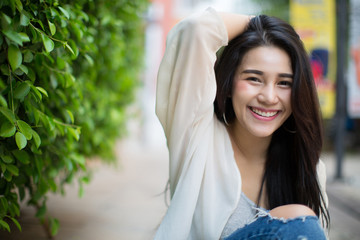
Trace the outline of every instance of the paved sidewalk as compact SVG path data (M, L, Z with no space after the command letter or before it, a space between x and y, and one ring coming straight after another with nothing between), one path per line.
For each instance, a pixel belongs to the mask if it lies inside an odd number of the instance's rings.
M51 215L59 219L61 225L59 233L55 239L60 240L97 240L101 239L114 240L124 239L129 240L141 240L152 239L155 230L166 210L163 192L168 176L167 152L164 141L159 143L143 144L134 137L118 144L119 167L113 167L104 165L99 162L93 162L91 167L94 171L94 175L90 184L85 187L85 196L80 200L77 195L77 186L69 186L65 197L50 195L48 203L48 210ZM332 224L330 234L330 239L337 240L360 239L360 177L359 173L360 167L360 156L347 156L344 163L344 174L347 176L343 182L334 182L332 178L334 171L334 156L330 154L324 154L323 159L327 165L328 175L328 193L330 200L330 210ZM46 239L43 229L34 216L34 208L24 207L21 213L22 217L20 221L23 228L23 233L18 232L14 227L12 235L0 231L0 240L41 240Z
M344 159L343 171L344 179L340 180L334 180L336 163L334 154L323 154L322 160L323 159L327 167L327 192L329 199L329 209L331 218L330 239L333 240L355 240L360 239L360 154L353 155L347 154Z

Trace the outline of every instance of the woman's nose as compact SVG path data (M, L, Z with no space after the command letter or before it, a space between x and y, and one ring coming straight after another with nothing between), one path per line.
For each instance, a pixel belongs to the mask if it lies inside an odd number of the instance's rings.
M258 97L259 101L265 104L271 105L272 104L276 104L278 101L278 95L275 86L269 85L265 85L261 90L259 93Z

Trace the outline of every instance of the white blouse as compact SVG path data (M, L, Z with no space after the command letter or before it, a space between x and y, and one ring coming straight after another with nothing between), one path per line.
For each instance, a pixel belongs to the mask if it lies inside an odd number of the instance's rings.
M173 240L180 239L219 239L224 227L237 206L241 191L241 180L240 173L236 164L230 138L224 125L216 118L213 108L213 104L216 94L216 84L214 66L216 59L216 53L219 48L228 44L228 37L226 28L220 16L210 8L205 11L187 18L178 23L169 33L167 39L166 50L159 69L157 87L156 113L163 127L167 140L170 161L169 168L171 203L164 218L157 231L155 239ZM325 170L322 161L318 168L320 184L325 191Z

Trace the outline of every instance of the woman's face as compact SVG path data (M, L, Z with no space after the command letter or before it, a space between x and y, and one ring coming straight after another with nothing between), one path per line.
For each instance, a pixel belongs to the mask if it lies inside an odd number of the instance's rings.
M232 102L236 118L233 124L236 130L244 131L258 137L269 137L279 128L292 113L291 104L291 88L293 80L293 74L291 65L291 61L287 53L283 50L277 47L271 46L261 46L248 51L244 56L236 71L233 83Z

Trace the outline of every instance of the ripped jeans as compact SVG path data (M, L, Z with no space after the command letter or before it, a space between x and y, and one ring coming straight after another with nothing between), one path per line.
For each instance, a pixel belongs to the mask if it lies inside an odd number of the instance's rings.
M239 229L238 229L229 236L224 239L229 240L326 240L326 237L324 231L321 226L319 219L315 216L310 216L298 217L291 219L284 219L274 218L268 214L264 214L251 223Z

